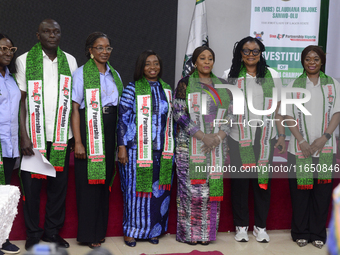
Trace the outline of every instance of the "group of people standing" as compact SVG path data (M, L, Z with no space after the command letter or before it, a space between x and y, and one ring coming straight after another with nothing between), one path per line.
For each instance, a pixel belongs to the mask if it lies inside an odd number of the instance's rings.
M134 79L125 88L119 74L108 62L112 50L110 38L104 33L96 32L89 35L85 44L86 63L78 69L76 59L60 49L61 28L56 21L47 18L39 26L37 34L38 43L15 61L14 54L17 48L7 36L0 34L0 127L1 151L0 184L9 184L14 166L19 155L19 135L21 155L30 156L40 153L47 157L56 170L56 178L24 170L20 172L24 199L24 214L27 238L24 248L28 249L40 241L55 242L66 249L70 245L58 235L65 218L65 202L70 151L74 150L78 228L77 241L87 244L91 248L99 247L105 241L109 212L109 195L115 172L115 157L118 156L120 178L124 204L123 221L124 243L134 248L137 239L146 239L153 244L158 244L160 235L167 231L171 187L175 173L177 177L177 242L207 245L216 239L220 216L220 204L223 199L223 172L196 171L207 166L223 166L228 152L230 156L230 164L238 169L242 167L260 167L272 165L274 148L281 153L286 152L284 119L290 122L298 121L298 126L290 125L292 134L288 149L288 164L299 167L308 164L326 164L328 168L335 164L336 142L333 132L340 121L339 83L322 72L326 56L318 46L309 46L302 52L301 61L304 68L303 74L288 86L309 90L313 98L304 106L312 113L312 117L301 114L301 109L290 105L285 115L281 114L280 101L272 106L274 88L281 89L280 74L268 67L262 55L266 48L257 38L247 37L235 44L231 68L225 71L221 79L212 73L215 57L213 50L206 46L196 48L192 56L193 70L189 75L181 79L173 93L171 86L162 80L163 64L160 56L151 50L144 51L136 61ZM303 172L290 174L289 184L293 205L292 238L301 247L310 242L321 249L326 240L326 223L332 188L332 171L310 174ZM247 242L249 222L248 199L249 181L253 185L255 224L252 232L258 242L269 242L266 225L270 201L271 175L260 171L245 175L231 175L231 191L233 218L236 229L235 241ZM242 90L246 101L243 115L233 115L233 96L230 91L215 84L233 84ZM44 229L39 227L40 192L43 179L47 180L47 200ZM258 116L249 110L247 93L252 94L252 105L258 110L276 109L269 115ZM18 252L18 248L7 240L2 249ZM253 119L259 121L254 125L230 125L231 121L242 123ZM228 120L226 125L215 125L214 119ZM275 127L261 123L272 123L265 119L278 119ZM299 98L301 94L291 93L291 98Z

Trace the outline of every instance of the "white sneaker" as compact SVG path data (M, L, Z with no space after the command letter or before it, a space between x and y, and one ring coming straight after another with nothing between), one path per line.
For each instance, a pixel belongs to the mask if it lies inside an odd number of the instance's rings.
M241 242L248 242L249 240L248 233L247 235L248 227L249 226L244 227L236 226L236 233L235 237L234 237L236 241Z
M268 243L270 240L269 236L266 231L266 228L260 228L254 225L253 235L255 236L257 241L260 242L264 243Z

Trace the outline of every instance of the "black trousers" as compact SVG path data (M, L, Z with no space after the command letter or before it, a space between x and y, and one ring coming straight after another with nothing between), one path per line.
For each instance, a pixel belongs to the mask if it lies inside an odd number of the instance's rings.
M23 170L20 174L25 195L25 200L23 204L26 233L28 238L40 238L44 231L47 236L58 234L60 229L63 227L65 216L65 204L67 189L70 151L70 141L67 147L64 168L62 172L56 172L56 177L51 177L47 176L47 189L46 187L47 197L44 230L39 227L40 215L39 216L40 204L40 196L42 184L44 180L41 179L31 178L31 173ZM52 142L47 142L47 159L49 159Z
M113 176L115 159L115 146L117 107L114 107L115 111L113 114L103 114L103 118L105 145L106 177L105 184L88 184L88 176L87 159L75 159L75 170L76 190L76 194L78 214L78 226L77 241L87 243L97 243L104 238L105 238L108 224L109 206L109 194L110 196L109 186ZM81 140L87 152L86 137L85 109L79 110L80 116L80 122Z
M231 173L231 195L233 216L234 226L249 226L249 211L248 204L249 182L252 182L254 197L254 213L255 225L261 228L265 228L270 204L271 179L269 178L267 190L261 189L258 183L257 173L243 173L244 177L240 177L239 173L235 174ZM242 167L242 162L239 149L239 143L230 137L228 137L228 141L230 160L231 166L235 166L238 171ZM261 128L257 128L253 148L255 156L256 162L258 161L260 153ZM276 141L275 138L271 140L271 148L269 160L269 164L272 165L274 146Z
M303 190L297 189L297 183L296 174L292 171L289 176L289 185L293 212L291 226L291 235L294 242L297 239L305 239L311 242L316 240L320 240L326 242L327 237L326 228L326 224L329 206L331 199L333 186L332 183L324 184L318 184L317 173L314 174L314 180L313 189L307 190ZM296 165L296 160L295 155L288 153L288 166L292 165ZM312 164L318 164L319 158L312 157ZM334 153L333 160L333 168L336 162L336 157Z
M6 184L10 184L13 170L14 170L15 162L16 162L16 158L11 158L3 157L4 169L5 178L5 182Z

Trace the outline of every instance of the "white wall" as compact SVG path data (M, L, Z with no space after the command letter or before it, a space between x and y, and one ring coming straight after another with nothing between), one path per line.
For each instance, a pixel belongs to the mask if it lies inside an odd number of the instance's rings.
M326 59L326 74L340 80L339 68L340 64L340 52L339 48L340 34L339 28L338 17L340 10L340 4L339 0L330 0L329 9L328 31Z
M217 76L221 77L224 70L230 68L231 64L233 47L236 42L249 35L250 25L251 0L206 0L206 4L208 24L209 45L214 51L216 56L216 60L213 71ZM182 67L187 44L189 30L196 0L178 0L177 46L176 53L176 83L181 77Z

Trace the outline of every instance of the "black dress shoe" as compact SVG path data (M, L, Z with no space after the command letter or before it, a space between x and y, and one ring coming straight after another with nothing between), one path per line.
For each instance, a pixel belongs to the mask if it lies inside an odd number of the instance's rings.
M70 244L66 241L61 237L57 234L50 236L48 236L44 234L41 239L46 242L50 242L55 243L59 246L63 248L69 248Z
M191 242L186 242L187 244L192 245L197 245L197 241L189 241Z
M125 244L130 247L135 247L136 245L136 241L134 238L128 241L124 240Z
M158 244L159 242L159 241L158 237L155 237L148 240L151 244Z
M25 245L25 249L28 250L36 244L38 244L40 240L39 238L31 237L27 237Z

